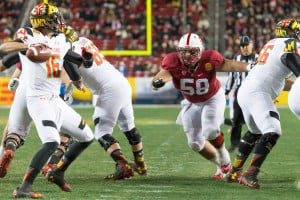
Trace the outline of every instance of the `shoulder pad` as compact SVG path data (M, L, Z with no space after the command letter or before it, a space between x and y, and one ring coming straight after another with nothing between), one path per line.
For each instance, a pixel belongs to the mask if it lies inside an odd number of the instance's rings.
M28 35L33 36L33 32L31 28L27 27L23 28L26 30Z
M24 42L26 42L28 39L28 34L26 29L25 28L21 28L19 29L18 29L15 35L15 40L20 40Z

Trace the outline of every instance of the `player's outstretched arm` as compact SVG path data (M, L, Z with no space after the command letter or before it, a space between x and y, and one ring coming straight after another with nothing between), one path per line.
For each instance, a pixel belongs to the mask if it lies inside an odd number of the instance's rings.
M153 90L157 90L165 85L165 83L171 80L172 80L172 76L169 71L163 69L159 72L158 72L152 80L151 82L151 86Z
M223 63L221 65L217 67L217 71L220 72L245 72L249 71L250 67L248 67L249 63L237 61L226 59L224 59Z
M10 53L18 51L23 51L28 49L28 48L27 44L25 44L21 42L17 42L13 41L14 42L7 42L0 45L0 52L3 53Z
M6 55L5 55L1 61L0 59L0 72L5 70L11 67L19 62L20 62L19 56L18 53L11 53Z

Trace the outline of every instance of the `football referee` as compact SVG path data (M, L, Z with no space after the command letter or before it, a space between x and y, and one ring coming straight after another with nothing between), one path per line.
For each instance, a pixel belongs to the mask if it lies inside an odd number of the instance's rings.
M229 75L226 85L225 92L226 98L228 98L228 95L232 89L234 91L232 101L233 99L233 113L231 121L232 123L231 136L231 140L230 138L231 143L230 147L228 149L229 152L233 152L239 145L241 136L242 128L243 123L244 125L244 120L242 111L237 101L237 100L236 96L240 86L245 78L247 76L248 72L230 72ZM258 56L259 55L254 52L254 47L252 39L248 36L242 36L240 40L240 48L241 54L236 55L234 59L234 60L252 63L256 62Z

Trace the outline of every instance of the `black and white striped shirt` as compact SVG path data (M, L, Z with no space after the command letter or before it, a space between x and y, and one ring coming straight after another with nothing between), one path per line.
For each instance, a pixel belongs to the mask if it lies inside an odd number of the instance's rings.
M228 95L230 91L234 88L239 88L241 84L248 74L248 72L229 72L228 79L225 88L225 94ZM238 55L233 59L237 61L249 62L247 63L252 63L256 62L258 55L259 54L252 53L252 54L248 56L244 56L241 54Z

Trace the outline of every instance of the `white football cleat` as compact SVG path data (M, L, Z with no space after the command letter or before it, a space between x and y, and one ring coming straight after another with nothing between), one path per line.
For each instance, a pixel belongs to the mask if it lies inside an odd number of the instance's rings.
M220 159L221 169L221 170L223 173L227 173L231 170L231 166L230 155L228 151L224 148L221 155L219 152Z
M224 178L224 174L223 174L221 169L219 168L221 167L217 167L217 171L216 172L211 178L216 179L223 179Z

